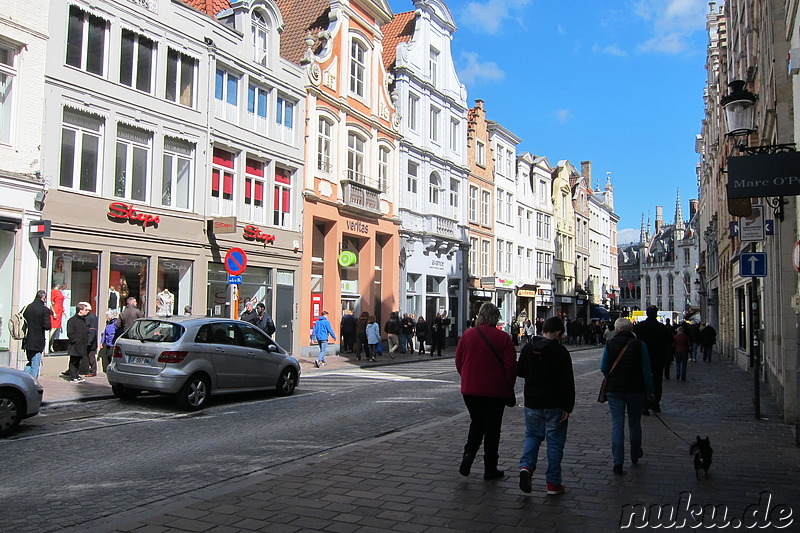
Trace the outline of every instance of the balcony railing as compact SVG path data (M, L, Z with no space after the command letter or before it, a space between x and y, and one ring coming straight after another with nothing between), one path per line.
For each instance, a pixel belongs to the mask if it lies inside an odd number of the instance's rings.
M343 201L347 206L369 211L373 213L380 213L379 194L377 191L363 187L360 183L352 181L343 181L342 185Z
M353 182L374 190L377 192L387 192L386 186L377 179L371 178L364 174L347 168L344 172L343 181L348 181Z

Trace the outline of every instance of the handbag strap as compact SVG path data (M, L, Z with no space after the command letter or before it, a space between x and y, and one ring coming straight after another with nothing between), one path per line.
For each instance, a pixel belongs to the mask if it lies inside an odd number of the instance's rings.
M493 345L490 344L487 338L483 332L479 329L479 326L474 327L478 333L482 338L486 344L490 349L497 359L500 361L501 365L503 364L503 360L499 353L496 350Z
M621 359L627 348L631 343L634 339L632 339L628 341L628 342L622 349L613 364L606 377L611 374Z

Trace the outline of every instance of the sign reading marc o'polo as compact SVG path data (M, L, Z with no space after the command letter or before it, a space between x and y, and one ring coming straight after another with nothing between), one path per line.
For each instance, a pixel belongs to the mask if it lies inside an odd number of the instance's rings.
M728 157L728 198L744 198L778 196L795 196L800 195L800 152L782 153Z

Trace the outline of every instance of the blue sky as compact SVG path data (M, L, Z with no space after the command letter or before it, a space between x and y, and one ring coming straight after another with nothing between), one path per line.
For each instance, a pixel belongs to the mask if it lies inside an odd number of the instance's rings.
M684 217L688 217L688 199L697 197L695 138L703 116L703 90L706 77L705 69L707 0L480 0L476 1L451 0L447 3L458 25L452 45L456 69L467 88L469 105L483 98L488 116L523 139L517 150L547 157L553 165L566 158L579 168L582 160L592 161L594 184L605 185L607 172L611 172L621 244L638 238L642 215L653 223L656 205L663 206L665 222L672 223L675 212L676 194L679 189ZM389 0L394 13L413 10L412 0Z

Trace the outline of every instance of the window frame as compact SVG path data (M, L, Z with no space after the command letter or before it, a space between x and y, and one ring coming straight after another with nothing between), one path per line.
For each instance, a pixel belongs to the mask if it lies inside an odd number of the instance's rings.
M273 226L283 228L290 228L294 219L293 198L293 194L295 178L296 173L288 169L279 167L275 169L274 177L273 196Z
M250 19L251 29L252 60L257 64L266 67L267 63L269 47L269 28L266 17L257 10L252 10Z
M169 46L167 50L164 98L168 101L187 107L192 108L196 108L196 92L195 88L197 77L198 60Z
M165 137L162 153L162 177L160 201L161 206L173 208L190 210L192 206L194 174L194 158L196 151L196 144L176 138ZM187 181L186 188L186 205L178 205L177 201L171 200L179 195L175 191L179 189L178 184L180 180L180 162L185 161L189 168L185 173ZM170 166L173 171L168 174L166 171L168 157L172 159ZM164 194L167 190L170 195L170 203L164 203ZM182 153L180 145L185 145L186 151ZM168 188L166 182L168 176L170 182Z
M349 65L349 92L354 95L362 99L366 97L368 56L368 51L367 46L354 36L351 36L350 42Z
M254 82L250 79L247 85L247 98L245 111L247 118L247 124L251 131L264 135L268 135L269 129L269 103L272 93L270 89Z
M317 130L317 169L328 174L332 173L332 155L334 123L328 118L324 116L319 116ZM325 126L326 131L322 128Z
M72 109L64 108L61 125L61 151L59 161L59 187L66 189L95 194L100 194L101 184L101 170L103 166L103 147L105 136L106 120L100 117ZM84 145L87 137L95 139L96 143L93 180L94 189L84 188L83 184L84 178L84 156L86 152ZM73 136L73 145L71 159L70 184L64 184L65 132L71 132ZM70 122L66 119L68 115L75 117L74 122ZM89 127L92 122L97 126L96 130ZM74 185L77 176L78 186Z
M157 45L156 41L138 32L122 27L120 45L119 82L126 86L146 94L152 94L154 86L154 76L157 53ZM130 55L130 67L129 71L123 70L124 59L126 40L126 34L130 34L134 38L129 41L131 49L128 51ZM149 55L143 62L142 50L149 50ZM143 45L143 40L150 43L149 49ZM147 69L146 75L141 71L145 66ZM143 79L146 79L146 87L142 87ZM130 80L124 78L126 74L130 74Z
M149 203L150 186L152 179L153 142L154 136L152 132L138 128L131 127L123 124L117 124L117 131L115 139L115 161L112 190L111 194L114 198L142 203ZM124 165L122 181L123 190L119 192L119 185L121 165ZM141 182L141 194L134 195L137 182ZM137 177L137 168L144 171L144 175ZM144 162L139 158L144 154ZM121 153L120 149L124 149L124 154Z
M6 42L0 42L0 52L4 52L8 61L0 61L0 144L12 145L17 124L16 115L17 101L15 86L19 76L18 67L20 48L12 45Z
M91 74L104 77L108 74L107 56L109 33L109 20L94 14L76 5L69 5L66 36L66 51L65 64ZM77 12L81 13L79 29L73 14ZM98 41L96 36L102 20L102 39ZM99 50L95 49L99 46Z

